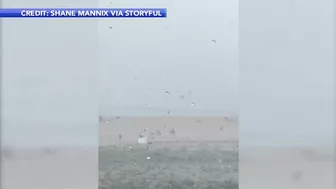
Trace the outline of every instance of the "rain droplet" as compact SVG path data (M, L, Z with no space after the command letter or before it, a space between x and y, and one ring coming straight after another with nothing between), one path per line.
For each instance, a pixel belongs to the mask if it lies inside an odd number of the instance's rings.
M130 146L129 145L129 149L132 149L134 147Z
M109 29L112 29L112 26L109 26Z
M167 115L170 115L171 112L169 111L167 111Z
M120 119L120 116L116 116L116 119Z
M201 121L199 120L196 121L197 124L201 124Z
M217 43L217 41L216 40L212 40L212 43Z
M146 128L145 127L144 132L148 131L148 128Z
M149 156L145 159L150 160L151 158Z
M166 91L165 94L168 95L170 94L169 91Z
M191 106L195 106L195 103L193 102L192 101Z
M108 124L111 122L108 120L105 122Z
M180 99L184 99L184 95L182 95L181 94Z

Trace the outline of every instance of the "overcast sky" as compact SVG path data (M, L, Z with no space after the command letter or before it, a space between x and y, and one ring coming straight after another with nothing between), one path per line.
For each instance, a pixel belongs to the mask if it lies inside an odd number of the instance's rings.
M132 5L136 7L168 7L168 19L164 20L159 19L137 20L109 20L101 21L99 27L100 53L100 101L99 109L102 115L134 115L138 116L165 115L168 110L173 115L212 115L237 114L239 89L238 34L238 1L234 0L217 1L219 0L210 1L205 4L201 1L152 1L114 1L113 7L128 7ZM164 94L168 91L169 95Z
M140 1L133 0L127 1L112 1L112 7L168 7L168 19L164 20L59 20L4 20L2 28L3 37L2 88L2 122L3 139L5 143L25 145L96 144L98 140L97 118L99 114L106 115L127 115L142 116L165 115L168 110L174 115L210 115L237 114L240 108L240 139L242 144L275 145L286 145L330 142L333 137L333 100L334 96L333 79L334 70L333 65L334 40L333 35L332 0L315 1L311 0L281 1L266 4L266 0L253 1L250 5L242 3L240 13L240 24L238 18L238 2L233 0L191 1L156 1L152 0ZM94 7L98 4L73 0L55 4L39 0L24 2L6 0L4 5L8 7ZM99 1L99 7L111 6L109 1Z

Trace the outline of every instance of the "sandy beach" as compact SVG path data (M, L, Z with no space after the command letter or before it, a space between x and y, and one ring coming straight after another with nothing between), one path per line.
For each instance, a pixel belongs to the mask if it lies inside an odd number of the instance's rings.
M121 143L136 143L139 133L150 135L149 133L154 132L155 136L152 142L171 142L176 141L185 142L200 141L198 142L206 141L213 142L223 141L238 142L238 122L234 118L228 117L208 117L196 116L194 117L125 117L127 118L119 117L107 117L102 120L100 124L100 146L104 146L113 145ZM170 132L173 128L175 130L175 134L171 136ZM160 136L155 135L157 130L161 132ZM121 141L118 136L119 134L123 135ZM143 130L145 129L149 130L146 132ZM147 137L151 140L151 136Z

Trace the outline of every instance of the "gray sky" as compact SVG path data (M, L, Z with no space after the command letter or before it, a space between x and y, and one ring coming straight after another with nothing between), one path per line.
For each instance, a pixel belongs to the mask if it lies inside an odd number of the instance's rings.
M168 110L174 115L212 115L237 114L238 110L239 82L238 41L238 1L234 0L218 1L211 1L204 5L202 1L146 1L114 1L113 7L128 7L132 5L136 7L146 7L151 6L168 8L168 19L164 20L101 20L99 26L100 56L100 111L102 115L133 115L140 116L165 115ZM165 95L165 91L169 91L170 95ZM185 99L179 99L182 94ZM194 102L196 106L190 106ZM114 28L109 29L110 25Z
M139 1L133 0L127 1L113 1L113 7L167 7L169 19L165 20L32 20L3 20L3 26L2 121L3 143L22 145L97 145L98 133L97 119L98 113L105 115L163 115L170 109L174 115L216 115L226 113L235 115L240 108L240 140L243 145L257 144L284 145L323 143L331 142L333 135L334 96L333 79L333 25L331 0L311 1L278 1L267 4L268 8L261 8L266 4L266 0L260 0L251 4L242 4L240 12L240 44L238 44L238 2L233 0L197 1ZM98 5L74 0L54 3L35 0L26 2L26 6L34 7L89 7ZM5 7L23 7L25 2L5 0ZM99 7L109 6L109 1L99 1ZM186 96L183 100L179 98L180 94ZM171 95L165 95L164 91L169 91ZM240 65L238 61L238 51L240 56ZM189 106L193 101L196 106Z

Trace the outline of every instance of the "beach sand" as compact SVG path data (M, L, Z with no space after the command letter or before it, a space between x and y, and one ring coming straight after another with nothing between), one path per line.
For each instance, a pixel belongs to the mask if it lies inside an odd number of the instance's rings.
M137 143L138 134L141 133L148 136L148 140L152 140L153 142L174 142L172 141L189 142L216 141L223 141L238 142L238 121L232 118L218 117L206 117L197 116L193 117L125 117L127 118L119 117L109 117L102 120L100 124L100 146L115 145L121 143ZM161 134L160 136L155 135L156 130L160 130ZM175 130L175 135L171 135L169 131L173 129ZM150 133L154 131L154 139L151 139ZM121 141L117 135L122 134L122 139ZM147 132L143 131L148 128Z

